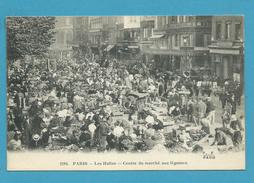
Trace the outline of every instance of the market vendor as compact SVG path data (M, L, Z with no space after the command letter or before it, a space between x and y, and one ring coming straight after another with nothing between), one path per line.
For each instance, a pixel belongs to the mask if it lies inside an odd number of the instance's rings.
M222 128L216 128L215 131L215 137L214 142L210 145L214 146L213 145L221 146L225 146L227 147L226 150L230 150L228 149L233 148L234 144L233 146L233 143L232 139L229 133L228 135L225 130Z
M209 85L212 79L208 78L208 82L201 80L199 82L175 72L155 70L154 74L148 71L144 64L139 68L128 67L124 66L115 58L107 58L108 64L101 66L97 63L101 59L88 54L85 61L77 60L77 62L67 59L58 64L56 70L50 72L39 67L32 67L28 70L13 71L8 77L11 81L9 90L11 91L8 97L14 104L8 112L8 118L13 122L9 126L10 140L15 129L22 132L22 144L26 149L32 140L36 148L74 150L87 150L91 151L95 149L101 152L106 150L127 151L149 151L153 149L157 149L173 151L176 146L189 151L189 144L194 139L199 139L204 136L215 135L211 131L214 127L216 107L212 97L207 99L199 97L199 91L204 89L204 84ZM235 89L231 90L228 84L221 90L228 95L227 100L223 101L223 106L231 118L229 122L222 119L224 126L231 131L234 145L242 143L242 134L243 128L240 124L241 119L235 120L233 114L238 112L235 104L239 103L239 98L236 94ZM190 131L184 130L174 135L173 142L175 146L165 146L168 142L167 134L171 126L178 127L180 123L199 129L200 133L191 133L191 138L187 137ZM28 114L23 117L21 110L28 108ZM216 141L223 141L223 135L218 135ZM19 94L27 84L24 95Z
M106 120L104 117L100 122L99 126L97 127L98 129L98 138L97 136L99 145L98 151L104 151L106 150L107 142L107 136L109 132L109 125L108 125Z
M8 150L18 151L22 149L21 137L21 133L20 131L16 131L14 135L13 139L12 139L9 141L7 146Z

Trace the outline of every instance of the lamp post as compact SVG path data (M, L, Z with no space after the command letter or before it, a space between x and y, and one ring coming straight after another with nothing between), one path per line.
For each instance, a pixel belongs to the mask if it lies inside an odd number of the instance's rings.
M115 25L115 44L116 44L115 46L116 50L115 48L116 52L115 50L115 56L117 60L118 58L118 51L117 47L118 37L118 22L116 22Z
M188 41L186 37L184 37L183 40L183 46L181 48L184 52L184 60L183 58L184 62L184 66L185 70L184 68L185 72L187 70L191 70L192 66L191 60L189 55L188 54L189 51L194 49L194 47L192 47L188 46Z

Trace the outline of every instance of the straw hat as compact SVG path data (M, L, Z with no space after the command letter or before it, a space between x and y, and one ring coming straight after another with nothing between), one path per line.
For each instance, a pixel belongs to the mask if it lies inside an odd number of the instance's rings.
M40 135L36 134L35 133L32 137L33 140L37 142L38 141L40 140Z

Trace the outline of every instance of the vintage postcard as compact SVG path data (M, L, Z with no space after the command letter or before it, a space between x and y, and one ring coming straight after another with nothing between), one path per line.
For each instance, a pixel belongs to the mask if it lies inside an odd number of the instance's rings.
M6 17L7 55L7 115L7 169L11 171L28 170L245 170L245 127L244 66L244 17L239 15L215 16L178 15L180 16L71 16L49 17L45 16L19 17Z

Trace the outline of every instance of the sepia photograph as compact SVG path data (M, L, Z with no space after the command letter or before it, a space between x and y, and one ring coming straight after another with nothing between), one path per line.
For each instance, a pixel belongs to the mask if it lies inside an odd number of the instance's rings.
M7 79L7 170L14 170L207 170L245 170L245 109L244 80L244 17L239 15L209 16L180 15L180 16L21 16L6 17Z

